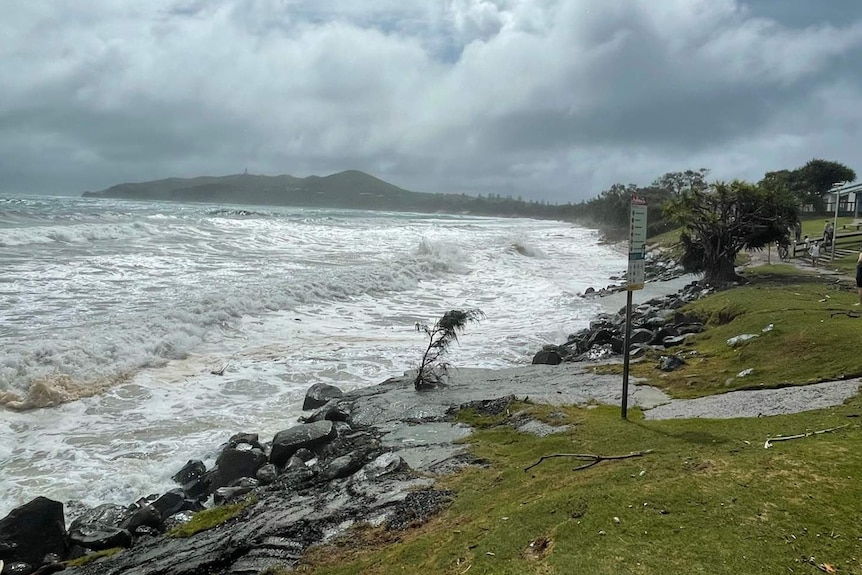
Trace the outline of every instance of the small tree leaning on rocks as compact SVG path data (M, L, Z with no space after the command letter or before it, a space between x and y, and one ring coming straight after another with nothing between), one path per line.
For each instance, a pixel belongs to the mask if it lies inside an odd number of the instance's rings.
M473 322L477 323L487 316L479 309L470 309L468 310L451 310L447 312L431 326L419 322L415 324L417 331L423 331L429 338L429 342L420 362L417 374L414 380L414 386L416 390L431 389L442 384L447 371L450 365L442 359L452 341L458 341L458 333L463 331L468 323Z

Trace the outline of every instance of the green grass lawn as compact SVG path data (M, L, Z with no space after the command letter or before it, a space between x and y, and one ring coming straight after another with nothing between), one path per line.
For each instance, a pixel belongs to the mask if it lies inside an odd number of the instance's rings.
M858 301L857 293L848 284L801 271L788 264L757 267L745 273L751 284L720 292L684 307L681 311L692 314L704 322L708 330L691 338L683 345L662 351L652 351L641 361L632 365L631 374L642 382L657 386L676 397L693 397L745 388L777 387L862 376L862 355L859 351L862 333L862 310L852 304ZM687 361L683 367L667 374L657 369L660 356L674 353ZM736 347L729 346L727 340L743 334L752 334L758 337ZM618 365L599 367L600 372L619 373L622 368ZM746 369L754 370L747 377L737 377Z
M392 534L379 527L364 527L310 552L298 572L318 575L463 574L711 574L824 573L862 574L862 398L856 397L837 407L791 415L743 419L646 421L638 409L630 410L628 421L621 420L617 406L561 407L522 404L519 408L552 425L570 425L564 432L542 438L519 433L500 418L483 418L471 412L460 416L477 429L467 440L474 454L488 462L488 467L470 468L438 481L438 486L456 493L451 506L421 527ZM658 352L631 366L634 375L678 397L693 397L744 388L775 387L862 375L862 322L855 292L847 283L801 271L790 265L770 265L746 271L750 284L719 292L682 309L703 319L709 329L669 352L682 354L688 363L680 370L666 374L656 369ZM564 457L549 459L524 472L542 456L558 453L623 454L654 449L644 457L602 462L585 470L572 470L583 462ZM833 428L837 430L764 446L766 439ZM727 339L747 332L759 336L740 347L728 347ZM754 372L745 378L736 375L749 367Z
M440 486L454 490L457 497L447 510L421 527L403 533L387 533L381 528L367 528L312 552L299 572L323 575L427 573L432 574L520 574L819 573L817 564L837 568L839 573L862 573L862 436L858 416L862 410L858 397L837 408L786 416L751 419L644 421L635 409L629 421L620 420L618 408L550 408L546 406L524 406L531 414L556 424L571 424L569 431L543 438L522 434L504 425L477 430L469 439L475 454L489 461L489 467L469 469L443 480ZM588 469L572 471L580 462L565 458L549 459L525 473L524 469L542 456L555 453L623 454L648 448L656 451L641 458L602 462ZM832 432L764 447L765 438L847 425L851 426Z

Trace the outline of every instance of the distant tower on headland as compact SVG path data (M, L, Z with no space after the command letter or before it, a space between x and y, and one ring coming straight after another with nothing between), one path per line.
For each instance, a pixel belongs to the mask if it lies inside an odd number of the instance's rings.
M244 175L248 175L248 170L249 169L245 168L244 173Z

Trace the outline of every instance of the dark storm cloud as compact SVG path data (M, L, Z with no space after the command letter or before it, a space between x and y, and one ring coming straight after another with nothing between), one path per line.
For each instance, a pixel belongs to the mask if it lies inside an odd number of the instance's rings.
M98 189L123 181L240 172L305 175L360 168L408 189L435 192L494 193L555 201L579 201L618 181L646 183L667 171L708 166L715 177L757 179L767 170L795 167L816 156L841 161L859 169L862 79L862 6L853 0L813 3L800 0L632 0L624 3L601 0L440 0L435 2L300 0L156 0L142 5L96 0L86 4L15 0L6 6L0 22L0 123L0 192L69 192Z

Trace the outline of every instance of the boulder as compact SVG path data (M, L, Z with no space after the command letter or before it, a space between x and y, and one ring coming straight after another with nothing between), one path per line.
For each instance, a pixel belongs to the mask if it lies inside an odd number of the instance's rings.
M674 371L684 365L686 361L675 355L670 356L661 356L659 362L658 369L667 372Z
M693 334L688 334L684 335L672 336L665 337L662 341L662 345L666 348L672 347L683 344L687 338Z
M338 387L323 383L316 383L308 389L302 408L303 412L321 407L331 400L343 397L343 393Z
M615 336L615 335L610 329L600 329L592 333L588 340L588 347L591 348L611 343Z
M533 355L532 364L557 365L563 362L562 355L555 349L544 349Z
M132 536L129 531L114 526L98 523L80 523L73 528L71 528L68 534L70 542L85 548L96 551L119 547L129 548L132 543Z
M655 333L648 329L643 328L633 329L630 335L630 344L648 344L654 339Z
M201 477L206 471L205 464L199 460L190 460L170 479L181 485L185 485Z
M306 423L312 423L320 421L347 421L351 418L352 414L348 406L342 402L332 401L319 408L307 417L300 419Z
M260 483L262 485L267 485L272 483L278 478L278 469L275 465L268 463L256 471L255 477Z
M699 333L703 332L705 328L703 323L684 323L673 326L680 335Z
M256 448L264 452L264 447L259 441L259 435L255 433L239 433L232 436L228 441L228 446L233 448L244 449Z
M328 420L324 420L298 425L277 433L273 439L270 457L270 462L280 467L284 466L292 455L300 448L313 448L323 444L334 438L336 434L333 422Z
M117 527L132 514L128 507L114 504L103 504L87 510L70 523L69 532L75 529L78 525L86 523L93 524L93 523L107 525Z
M198 511L203 508L197 499L188 499L182 489L174 489L162 495L150 505L160 513L163 522L166 518L181 511Z
M249 493L260 485L259 481L253 478L245 477L234 481L230 486L222 487L216 490L213 495L215 505L222 505L236 500L242 496Z
M41 565L45 556L50 553L56 554L61 558L65 558L68 552L63 504L44 497L38 497L13 510L0 521L0 540L9 546L2 558L10 563L21 562L36 566Z
M147 499L140 499L132 508L132 512L130 516L119 525L119 527L128 531L134 533L139 526L146 526L156 528L160 526L162 519L161 514L150 503Z
M241 478L254 478L258 469L267 463L266 455L259 449L254 448L246 449L235 447L226 447L217 459L208 489L210 493L214 492L219 488L226 486Z

